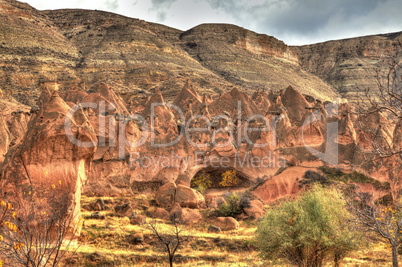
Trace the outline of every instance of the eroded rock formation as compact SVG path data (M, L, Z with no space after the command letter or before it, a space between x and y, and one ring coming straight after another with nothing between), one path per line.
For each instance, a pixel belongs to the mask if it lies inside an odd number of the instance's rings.
M372 65L384 69L387 50L398 56L400 49L395 45L401 34L396 34L337 41L302 47L290 47L273 37L255 33L233 25L204 24L184 32L164 26L105 12L81 10L38 11L28 5L15 1L5 0L0 3L0 34L8 36L0 46L2 68L0 74L2 116L0 120L0 161L4 161L2 169L2 190L11 194L24 194L42 186L54 185L60 190L67 193L71 205L77 209L80 192L102 195L131 194L135 191L155 189L170 182L189 187L195 174L216 169L219 174L232 169L250 185L274 175L286 165L300 165L319 160L326 162L337 159L334 165L357 165L365 160L364 149L371 149L370 139L380 143L393 142L400 147L400 122L394 127L380 112L364 117L357 115L347 101L327 102L341 95L354 100L350 93L358 91L350 83L373 87L375 76L371 72ZM259 192L268 200L297 191L294 180L275 177L264 185L268 193ZM71 110L75 110L71 125L71 132L66 132L65 117ZM80 147L70 141L77 139L83 142L95 143L95 147ZM379 165L371 164L366 170L380 169Z
M71 109L55 92L51 94L45 90L41 98L43 105L41 109L28 124L28 129L22 142L9 151L1 169L2 196L20 205L24 205L29 199L39 202L43 202L44 207L42 211L48 214L58 214L68 212L72 212L78 221L80 212L80 199L83 184L87 178L96 148L96 136L92 126L83 111L79 110L72 115L70 119L65 119ZM57 209L65 209L60 211Z

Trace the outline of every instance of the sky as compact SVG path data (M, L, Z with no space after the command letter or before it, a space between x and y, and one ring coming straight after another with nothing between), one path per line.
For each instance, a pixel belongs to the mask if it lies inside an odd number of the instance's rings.
M103 0L66 0L62 1L46 0L21 0L40 10L49 9L73 8L94 9L108 11L143 20L159 23L182 30L186 30L203 23L228 23L237 25L256 32L273 36L289 45L301 45L374 34L402 31L402 0Z

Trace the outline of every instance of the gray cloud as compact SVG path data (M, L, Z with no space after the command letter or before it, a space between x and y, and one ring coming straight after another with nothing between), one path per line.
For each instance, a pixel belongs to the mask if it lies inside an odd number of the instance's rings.
M63 1L41 0L24 0L40 9L73 8L86 8L111 11L133 17L137 17L149 21L162 23L168 26L186 30L201 23L232 23L257 32L274 36L288 44L301 44L312 43L335 39L354 37L363 35L402 31L402 17L400 13L402 9L402 0L396 0L223 0L105 0L101 1L93 0L71 0Z
M177 2L177 0L151 0L152 6L150 10L152 11L156 11L157 13L156 17L159 22L165 22L167 18L167 10L171 7L173 3Z
M117 11L119 8L119 1L117 0L106 0L105 3L106 6L108 10L113 11Z
M392 0L335 0L331 1L315 0L272 0L254 1L232 0L218 1L220 0L205 0L214 8L229 14L235 19L237 23L248 28L284 39L288 39L291 43L306 42L314 42L373 33L382 32L390 28L402 30L402 16L388 16L398 10L402 10L402 1ZM382 24L377 22L382 20Z

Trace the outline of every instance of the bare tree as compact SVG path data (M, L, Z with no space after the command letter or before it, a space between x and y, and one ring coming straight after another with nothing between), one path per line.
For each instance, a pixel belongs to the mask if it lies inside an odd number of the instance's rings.
M389 56L389 66L388 70L385 74L376 69L376 76L378 91L374 92L366 88L364 96L359 102L357 111L360 116L359 120L361 124L361 128L365 133L363 136L365 146L360 145L360 149L364 152L365 159L364 164L368 163L375 164L377 169L382 167L386 170L391 187L391 192L394 199L397 199L401 186L402 164L402 67L396 56ZM366 123L373 114L380 114L384 120L372 121L371 123L373 127L367 127Z
M379 200L376 201L373 192L372 194L359 192L360 193L353 194L351 198L346 201L350 210L355 216L356 223L360 226L361 230L365 232L372 232L385 241L389 243L392 251L392 261L394 267L398 267L398 248L402 242L402 238L401 234L402 228L402 212L401 205L399 204L386 205Z
M171 267L173 266L175 254L183 242L182 232L184 231L184 227L177 218L173 218L171 223L172 227L171 231L166 231L162 230L160 226L155 219L153 219L147 223L148 228L155 234L158 240L163 247L168 256L169 263Z
M73 212L69 211L69 205L65 195L59 195L57 201L58 209L48 209L48 202L38 199L33 193L30 198L20 201L18 206L1 200L0 205L3 210L3 215L0 219L0 258L4 259L4 262L16 266L58 266L69 251L69 248L76 235L79 230L76 219Z
M401 237L402 225L402 210L400 193L402 184L401 182L402 172L402 67L397 54L388 56L388 69L385 73L379 70L376 70L377 91L366 89L364 95L360 100L357 109L361 130L358 145L363 156L362 166L369 170L381 171L388 176L387 179L390 184L390 188L392 199L388 204L375 199L374 193L356 193L353 198L348 201L348 205L354 215L362 230L372 232L390 244L392 254L393 266L398 266L398 248L402 241ZM401 42L398 47L402 47Z

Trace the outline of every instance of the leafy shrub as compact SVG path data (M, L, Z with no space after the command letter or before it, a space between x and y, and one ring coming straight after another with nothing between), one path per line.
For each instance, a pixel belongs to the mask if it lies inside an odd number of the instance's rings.
M233 193L227 199L226 203L222 203L219 207L219 212L222 216L227 217L234 216L240 214L242 211L240 204L241 199L237 194Z
M389 190L390 188L390 184L387 182L382 183L379 181L370 177L365 176L365 175L355 171L351 173L346 175L345 178L348 182L367 183L369 183L373 185L376 189L380 189Z
M343 173L340 169L336 168L332 168L327 166L322 166L318 168L326 175L326 176L329 180L336 181L340 181L346 183L368 183L373 185L376 189L389 190L391 185L387 182L383 182L383 183L377 180L367 176L361 173L354 171L350 173Z
M309 170L304 174L304 178L306 179L299 181L300 185L307 185L311 184L318 183L322 185L330 185L331 183L326 177L314 171Z
M210 174L203 172L198 176L196 177L191 181L191 186L195 188L201 193L203 194L204 193L206 189L210 188L212 185Z
M359 236L347 222L348 222L352 215L345 209L345 202L336 190L330 189L325 189L321 186L315 185L311 190L304 193L296 200L285 202L278 206L271 208L262 219L259 224L256 232L257 244L261 251L260 255L265 259L274 261L280 258L286 259L292 264L300 266L322 266L327 261L334 260L335 266L339 266L339 262L348 252L357 248L360 240Z
M326 166L325 165L318 168L319 169L330 178L333 178L343 176L344 174L341 169L337 168Z
M237 177L236 170L229 170L222 174L222 181L218 184L224 187L226 187L235 186L241 182L239 178Z

